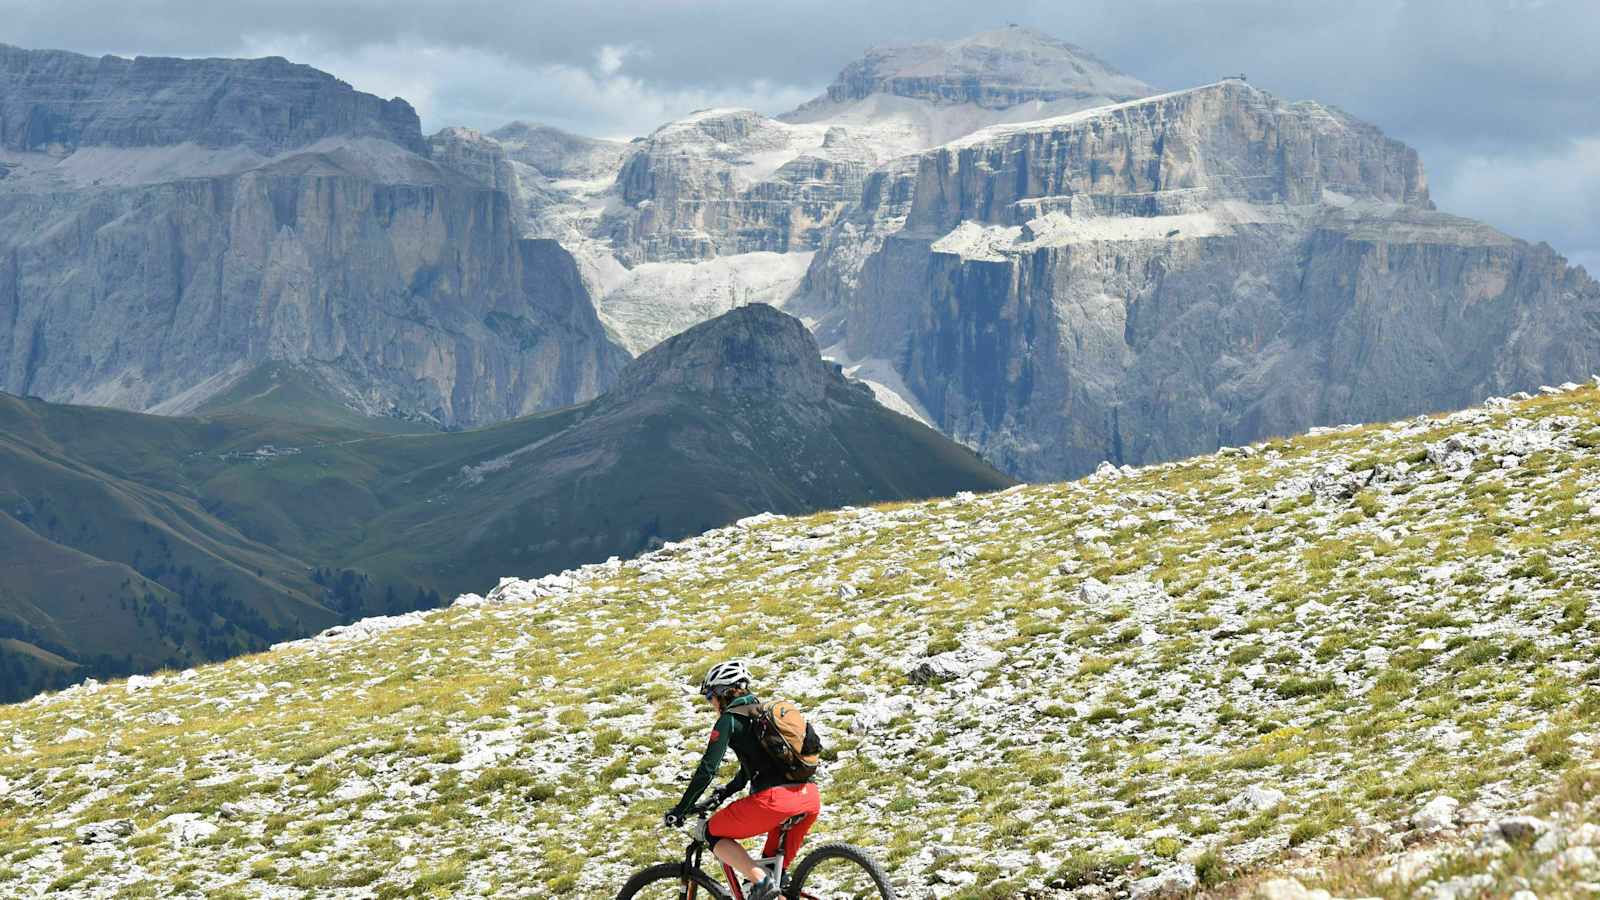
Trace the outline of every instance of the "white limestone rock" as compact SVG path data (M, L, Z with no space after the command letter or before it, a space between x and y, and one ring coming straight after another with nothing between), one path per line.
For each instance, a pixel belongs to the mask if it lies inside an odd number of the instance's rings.
M220 830L218 826L205 820L199 813L182 813L167 816L158 823L156 827L167 830L169 839L174 846L181 846L195 844L208 838Z
M120 819L92 823L78 827L75 831L81 844L115 843L131 835L135 828L130 820Z
M1530 842L1547 832L1550 827L1547 822L1539 818L1531 816L1513 816L1498 820L1495 824L1495 828L1508 841L1513 843Z
M1155 875L1135 880L1128 885L1129 896L1138 900L1142 898L1169 898L1185 896L1199 886L1199 882L1195 867L1185 862L1171 867Z
M1424 832L1434 832L1453 828L1456 823L1456 813L1461 803L1452 797L1442 795L1432 799L1413 813L1410 820L1412 827Z
M1255 888L1255 897L1259 900L1330 900L1331 896L1327 891L1319 889L1309 889L1294 878L1272 878L1264 881Z
M1253 812L1259 812L1274 808L1282 804L1286 800L1286 795L1283 791L1257 784L1247 788L1232 800L1231 806Z

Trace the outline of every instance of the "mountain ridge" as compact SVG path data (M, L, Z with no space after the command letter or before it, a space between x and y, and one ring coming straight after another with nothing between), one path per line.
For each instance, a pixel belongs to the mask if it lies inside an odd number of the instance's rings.
M1150 462L1341 421L1370 421L1461 406L1478 396L1568 380L1596 367L1588 347L1600 290L1553 254L1433 208L1417 153L1371 126L1315 102L1289 103L1236 79L1038 122L1000 126L921 153L869 178L863 203L840 221L811 266L796 306L846 358L890 364L933 423L1018 476L1041 481L1090 471L1101 461Z
M1009 26L950 41L931 41L875 46L843 69L822 96L785 116L804 116L806 108L825 99L838 103L863 99L875 92L948 103L973 102L980 106L1006 107L1029 101L1049 102L1151 90L1148 85L1119 71L1085 49L1032 28Z
M388 419L389 435L351 428L361 422L318 375L278 365L245 376L206 418L158 417L0 397L0 526L15 536L0 560L13 574L0 589L0 638L14 638L83 666L74 672L40 672L30 661L27 679L127 673L236 654L367 614L396 614L437 603L438 596L482 588L507 571L549 571L640 551L762 511L796 512L847 504L1007 486L1011 481L932 430L888 411L821 361L804 325L764 306L731 311L630 366L620 388L583 404L464 432L428 433L427 423ZM9 665L21 658L0 648Z
M827 351L897 408L913 412L1022 477L1045 479L1087 471L1101 460L1149 461L1321 423L1440 409L1487 394L1564 380L1592 368L1594 288L1555 256L1431 208L1421 161L1376 128L1314 101L1286 102L1236 79L1155 96L1077 48L1025 29L1003 29L962 40L866 54L851 71L875 73L861 105L812 116L765 117L747 110L702 110L626 146L515 124L493 136L451 128L429 137L426 157L374 137L323 139L271 161L183 151L164 163L79 151L48 170L82 188L84 205L51 234L74 234L138 208L192 224L218 213L166 184L147 193L91 190L93 181L165 176L191 162L231 184L265 174L352 202L321 209L280 182L248 199L252 250L202 274L196 270L231 233L204 232L173 250L115 230L99 239L143 260L144 281L95 268L101 254L33 239L40 212L62 213L27 186L46 169L21 165L0 181L0 217L19 253L0 253L0 304L21 308L0 348L1 386L61 399L182 412L246 368L219 361L273 355L323 366L354 407L466 428L596 396L630 356L695 323L756 300L802 315ZM963 94L894 95L893 77L934 77L958 86L989 71L1001 103L1005 84L1082 85L1090 113L1034 99L991 110ZM317 229L333 213L375 223L336 255L373 262L357 280L368 297L320 314L347 294L329 281ZM152 324L127 318L147 296L173 299L175 322L211 317L238 330L214 346L187 332L150 352ZM228 316L207 286L215 278L233 295L257 294L264 317ZM473 277L452 277L449 246L472 242ZM282 214L308 209L291 242L267 238ZM83 261L58 285L50 254ZM1398 380L1416 358L1428 359L1416 386ZM81 377L65 364L87 356L97 370ZM382 189L346 191L342 178L363 179ZM464 238L459 223L480 221L486 233ZM28 297L5 297L7 280Z
M995 122L1024 120L1149 93L1149 87L1094 60L1092 68L1076 63L1069 44L1031 59L1037 71L1055 71L1056 93L1021 92L1008 101L999 88L982 104L957 98L942 100L867 90L862 98L839 103L825 94L793 111L772 117L744 109L702 109L663 125L629 145L597 156L585 151L583 176L561 183L531 175L520 180L528 233L555 236L576 256L607 328L634 354L706 318L746 302L784 303L798 288L811 255L844 209L860 198L863 181L873 169L895 157L942 142ZM1030 60L1014 49L990 54L995 60ZM1048 41L1033 40L1039 48L1056 47ZM984 80L968 72L963 83Z
M195 141L208 146L244 145L268 156L334 135L379 137L426 156L418 118L411 105L402 99L381 100L321 71L277 57L248 59L88 56L60 50L28 50L0 42L0 149L69 152L80 145L138 146L167 145ZM130 104L149 105L151 94L160 97L154 116L148 109L129 109ZM34 99L16 98L18 88L34 93Z
M607 385L628 356L606 337L572 257L551 240L521 240L507 196L433 160L411 106L359 92L328 74L273 58L257 60L102 59L10 49L0 53L0 145L9 149L0 183L0 308L11 311L0 339L0 389L58 400L174 413L193 409L244 372L270 360L315 365L362 409L394 409L459 428L589 399Z

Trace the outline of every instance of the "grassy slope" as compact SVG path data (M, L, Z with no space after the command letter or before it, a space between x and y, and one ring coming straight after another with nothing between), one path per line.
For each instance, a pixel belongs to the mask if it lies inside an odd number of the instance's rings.
M260 445L264 435L304 434L275 424L224 424L152 417L101 409L65 407L0 395L0 529L8 538L0 543L0 620L9 635L102 671L131 671L228 655L281 637L331 625L340 615L320 605L303 561L252 540L211 511L194 486L208 471L225 466L218 455ZM3 697L28 688L11 680L0 693Z
M460 434L382 435L331 427L315 414L302 424L230 413L211 419L172 419L0 397L0 526L17 536L1 550L0 636L22 639L113 674L219 657L325 627L350 616L416 608L430 591L443 596L491 587L501 575L536 574L643 550L652 541L683 537L758 511L797 512L889 498L921 497L1010 483L968 451L853 394L841 394L829 415L798 421L785 409L736 408L671 394L624 405L589 404ZM314 568L353 573L361 594L334 598L308 574ZM42 676L31 668L0 692L0 700L28 694ZM469 480L463 470L503 457L509 464Z
M437 432L438 428L429 423L391 417L367 416L335 400L328 388L307 371L285 363L267 363L251 371L220 393L208 399L192 414L199 417L214 418L245 417L275 419L302 424L345 429L367 433L411 434Z
M70 895L121 888L131 896L608 896L629 869L679 851L656 823L703 743L708 717L687 686L708 661L736 652L815 714L830 744L818 838L843 837L872 846L912 896L1008 897L1145 874L1188 860L1210 881L1273 862L1288 848L1330 858L1360 849L1362 825L1390 830L1439 792L1507 812L1554 794L1580 808L1593 803L1600 694L1594 590L1600 585L1600 392L1588 389L1489 412L1342 431L1108 477L932 503L849 510L715 532L639 560L512 587L494 603L441 610L374 638L321 640L213 666L134 691L112 684L0 710L0 780L0 879L25 892L53 884ZM1429 880L1489 865L1448 854L1404 879L1383 884L1342 871L1330 883L1411 897ZM1489 880L1526 874L1540 897L1576 895L1578 882L1519 862ZM955 679L919 686L905 674L931 653L977 668ZM83 848L72 841L77 825L127 819L133 836ZM220 829L194 845L174 842L163 816L190 812ZM1440 463L1427 450L1494 434L1488 452ZM1286 802L1250 810L1237 800L1251 785L1285 790ZM1531 421L1516 461L1499 461L1513 420ZM1377 481L1350 493L1331 488L1349 470Z

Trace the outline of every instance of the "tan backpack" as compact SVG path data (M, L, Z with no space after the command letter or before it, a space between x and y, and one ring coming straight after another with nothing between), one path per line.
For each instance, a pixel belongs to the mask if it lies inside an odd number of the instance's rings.
M796 705L787 700L781 699L758 704L749 715L760 745L790 782L803 783L813 780L820 766L822 745L816 732Z

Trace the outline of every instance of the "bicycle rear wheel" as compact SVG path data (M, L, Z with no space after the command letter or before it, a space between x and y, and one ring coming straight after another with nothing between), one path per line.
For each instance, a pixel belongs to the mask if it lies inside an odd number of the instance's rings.
M859 847L842 843L829 843L818 847L799 862L793 873L789 897L799 900L894 900L895 893L883 868Z
M729 894L701 869L689 867L680 862L657 864L634 875L623 887L617 896L617 900L730 900Z

